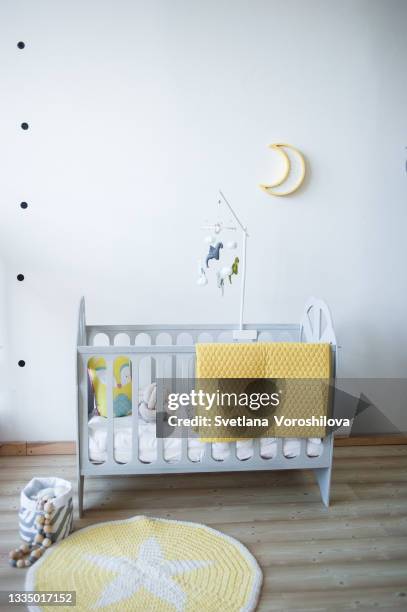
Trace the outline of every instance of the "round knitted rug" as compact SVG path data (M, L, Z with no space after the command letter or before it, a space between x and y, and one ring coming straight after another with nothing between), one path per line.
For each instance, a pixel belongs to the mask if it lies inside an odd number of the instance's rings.
M240 542L206 526L195 523L158 519L139 516L130 519L101 523L79 530L49 549L44 556L28 570L25 589L33 591L76 591L76 608L59 606L57 610L69 612L73 609L80 611L102 610L107 612L126 611L189 612L250 611L255 609L262 582L262 573L254 557ZM33 611L45 610L54 611L55 606L38 605L28 608Z

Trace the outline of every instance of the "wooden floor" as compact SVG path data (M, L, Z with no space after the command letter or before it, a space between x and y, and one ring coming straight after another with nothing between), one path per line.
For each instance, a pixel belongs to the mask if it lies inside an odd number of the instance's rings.
M90 478L85 480L85 518L76 521L76 528L102 521L142 514L205 523L238 539L250 549L263 568L264 581L259 611L289 610L308 611L363 609L407 609L407 445L370 447L344 447L335 449L332 501L329 511L323 507L311 472L286 472L107 478ZM35 475L56 475L75 481L74 456L0 457L0 590L23 588L25 570L12 569L7 564L7 551L18 543L17 515L20 488Z

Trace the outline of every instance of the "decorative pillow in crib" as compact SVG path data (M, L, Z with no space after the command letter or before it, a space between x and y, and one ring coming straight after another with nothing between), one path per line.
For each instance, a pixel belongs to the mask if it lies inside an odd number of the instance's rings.
M131 365L130 361L127 357L119 356L114 360L113 371L114 384L113 391L113 413L114 417L129 416L132 412L132 388ZM106 375L107 373L105 358L93 357L88 362L88 372L94 394L96 411L99 416L107 417Z

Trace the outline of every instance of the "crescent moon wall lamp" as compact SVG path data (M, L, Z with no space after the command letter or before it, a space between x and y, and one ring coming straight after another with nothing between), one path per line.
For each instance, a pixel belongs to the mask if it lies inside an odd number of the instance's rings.
M297 191L304 181L305 175L305 161L301 152L295 147L293 145L281 143L269 144L269 148L277 151L282 158L284 165L284 170L282 176L276 181L270 184L261 184L259 185L262 190L269 195L278 196L287 196ZM274 189L283 184L289 176L291 171L291 161L285 149L291 150L298 158L300 165L300 173L298 178L294 185L285 191L279 191Z

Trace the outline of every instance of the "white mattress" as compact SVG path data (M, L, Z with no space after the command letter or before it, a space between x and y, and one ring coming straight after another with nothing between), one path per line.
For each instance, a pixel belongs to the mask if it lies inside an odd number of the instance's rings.
M114 418L114 459L120 463L128 463L132 458L132 416ZM89 457L92 462L104 462L107 458L107 419L99 416L93 416L89 422ZM139 444L139 458L142 462L150 463L155 461L157 457L157 441L155 433L155 423L146 423L140 419L138 436ZM165 461L172 462L179 461L181 457L181 438L168 438L163 441ZM191 461L198 462L202 460L205 446L198 438L189 438L188 443L188 456ZM263 458L271 459L277 455L277 438L261 438L260 443L260 453ZM294 458L300 454L300 438L284 438L283 443L283 452L286 458ZM245 460L253 456L253 440L241 440L236 442L236 452L238 459ZM212 444L212 454L214 459L221 461L227 458L230 451L228 443L219 442ZM317 457L321 455L323 446L321 438L308 438L307 443L307 455L311 457Z

